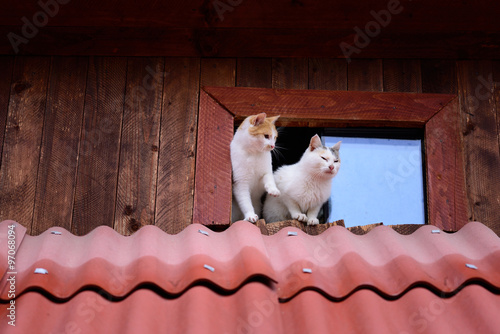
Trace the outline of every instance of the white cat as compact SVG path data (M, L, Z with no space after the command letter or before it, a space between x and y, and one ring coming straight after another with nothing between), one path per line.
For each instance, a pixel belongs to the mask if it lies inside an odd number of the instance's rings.
M330 148L324 147L318 135L316 135L311 138L310 144L302 156L299 162L279 168L274 174L275 182L281 194L280 198L267 197L263 209L263 216L267 223L292 219L296 219L309 225L314 225L319 223L317 216L322 206L330 197L332 180L337 173L340 167L340 162L339 151L341 142L340 141Z
M262 113L247 117L238 128L230 145L231 158L233 177L233 191L232 222L243 219L253 223L257 221L261 213L262 205L261 201L262 195L266 192L272 196L279 196L281 192L277 189L272 172L272 162L271 151L274 149L278 133L274 124L279 116L266 118L266 113Z

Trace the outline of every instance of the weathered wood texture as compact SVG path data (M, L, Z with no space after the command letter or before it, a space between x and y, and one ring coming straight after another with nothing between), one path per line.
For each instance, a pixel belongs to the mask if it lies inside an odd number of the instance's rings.
M155 212L160 124L160 120L162 105L164 58L129 58L128 63L124 110L120 144L120 159L114 219L114 229L124 235L128 235L138 230L141 226L155 224Z
M81 133L73 219L71 229L72 233L82 235L101 225L113 226L117 190L118 170L120 154L120 142L124 104L127 64L127 58L99 58L90 57L89 64L83 126Z
M465 185L464 167L461 140L459 129L458 100L454 99L427 123L425 130L425 155L427 175L427 205L429 221L447 231L457 231L467 223L466 197L464 193Z
M14 57L0 57L0 165L1 167L2 151L6 125L8 112L9 101L10 91L14 61Z
M293 90L283 94L281 90L274 90L254 88L243 88L235 89L216 87L205 87L206 91L214 98L219 101L224 97L224 104L240 118L261 112L272 114L286 114L277 121L282 125L299 124L314 127L339 124L372 124L374 120L380 126L399 126L418 125L422 127L438 108L447 104L453 97L452 95L436 94L430 94L412 95L397 93L354 92L353 94L345 94L341 91L337 92L313 90ZM390 109L387 108L390 101ZM331 120L333 114L335 119Z
M165 76L163 94L163 106L161 123L156 206L156 225L166 232L173 234L180 232L192 222L193 210L197 119L199 95L200 65L200 58L167 58L165 64Z
M40 158L40 150L50 68L50 57L24 57L16 59L12 80L9 105L2 156L2 164L0 170L0 220L9 219L15 220L28 229L29 234L31 230L35 200L37 176Z
M272 84L272 60L268 58L241 58L237 60L237 71L236 80L237 78L236 86L241 87L254 87L271 88Z
M272 88L279 89L308 89L308 62L306 58L273 58L272 79Z
M222 107L206 93L202 91L200 95L200 108L206 112L199 114L198 125L198 140L196 162L196 175L193 222L209 225L229 225L231 217L231 205L232 191L231 166L229 145L233 137L233 116Z
M78 1L38 2L23 0L15 1L1 0L1 8L7 8L0 15L0 36L10 36L0 40L0 53L7 54L89 55L215 57L289 57L404 58L499 58L500 31L497 20L500 9L498 2L483 0L457 2L449 0L437 1L424 0L420 2L376 0L356 2L346 0L332 1L297 1L281 0L261 2L257 5L249 1L220 1L194 0L181 2L145 0L140 2L98 1ZM23 28L23 16L33 29Z
M73 207L76 182L76 171L81 127L84 107L88 60L88 57L54 57L52 61L46 109L43 124L43 135L41 145L41 154L38 173L32 233L37 234L42 233L50 227L55 225L70 229Z
M347 82L348 78L347 71L347 62L341 59L321 58L313 58L309 60L309 82L308 87L309 89L328 90L347 90L348 86Z
M457 63L458 75L458 90L461 101L461 127L463 131L463 145L465 153L465 171L468 177L467 188L470 220L500 222L500 158L498 143L497 111L495 105L495 97L493 75L493 69L491 61L461 61Z
M383 91L383 75L382 60L378 59L365 59L361 60L354 60L349 63L348 68L348 90L353 91Z
M384 91L389 92L407 92L422 93L422 85L420 67L420 60L409 60L387 59L383 61L383 81Z
M368 90L360 93L376 96L381 91L391 92L432 93L458 95L459 111L458 119L448 123L450 127L458 126L465 164L466 200L464 206L469 220L478 220L491 227L500 235L499 211L500 99L500 61L479 61L384 59L353 60L349 63L342 59L322 58L298 59L270 58L252 58L250 53L246 58L106 58L82 57L72 58L14 57L0 57L0 220L13 219L27 227L30 234L38 234L51 225L63 226L81 236L99 225L113 226L120 233L129 234L142 224L153 224L170 233L177 233L193 221L226 222L229 213L216 213L215 203L207 202L208 214L202 209L194 212L195 194L194 176L199 164L214 169L213 157L197 160L201 142L197 135L201 131L222 131L217 122L223 120L216 117L210 126L198 124L198 110L200 87L209 86L277 88L275 94L255 103L242 96L234 96L234 108L243 115L264 111L274 115L282 110L270 106L278 100L286 111L295 110L300 117L309 102L323 100L316 120L305 122L283 117L281 125L308 126L314 127L327 125L321 115L331 113L348 114L346 110L337 110L333 101L322 99L320 90ZM403 97L387 115L386 123L410 126L424 123L421 118L407 125L397 120L411 114L411 104ZM289 106L279 90L288 88L302 88L317 92L302 100L302 104ZM375 107L381 102L374 98L369 104L352 103L352 107L362 113L382 113ZM440 200L452 200L460 186L453 181L441 189L447 194ZM163 84L143 79L154 70L165 73ZM460 212L460 206L446 204L439 212L444 216ZM227 133L220 145L228 145L233 129L223 129ZM338 126L360 124L358 119L348 119ZM448 102L437 99L429 108ZM214 185L220 179L209 173ZM38 35L27 44L39 43ZM368 55L372 44L361 52ZM140 94L145 91L147 98L143 101Z

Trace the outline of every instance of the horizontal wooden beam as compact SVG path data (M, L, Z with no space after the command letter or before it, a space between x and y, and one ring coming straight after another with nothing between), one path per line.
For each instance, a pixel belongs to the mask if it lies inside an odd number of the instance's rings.
M352 125L357 126L366 125L370 126L423 127L438 111L449 103L456 96L439 94L397 93L367 92L324 91L320 90L288 90L257 88L250 88L204 87L205 91L234 114L237 121L255 113L264 112L270 115L280 115L279 126L310 126L315 127Z
M38 29L37 33L23 34L21 26L0 26L0 54L9 55L17 54L34 55L90 55L113 56L161 56L184 57L326 57L350 59L363 58L440 58L463 59L500 59L500 31L449 32L431 31L383 31L375 36L360 40L353 29L322 28L193 28L78 26L46 26Z

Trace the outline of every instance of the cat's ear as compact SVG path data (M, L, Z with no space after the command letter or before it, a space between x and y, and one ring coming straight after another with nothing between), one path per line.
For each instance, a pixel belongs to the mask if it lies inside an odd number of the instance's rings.
M338 142L331 147L331 149L335 151L339 151L341 143L343 142L340 141Z
M269 117L268 120L271 121L272 124L276 124L275 123L280 116L278 115L279 116Z
M250 118L250 123L255 126L257 126L264 123L264 121L266 118L266 113L262 113L255 115Z
M312 151L318 148L323 147L320 137L316 134L311 139L309 147L311 151Z

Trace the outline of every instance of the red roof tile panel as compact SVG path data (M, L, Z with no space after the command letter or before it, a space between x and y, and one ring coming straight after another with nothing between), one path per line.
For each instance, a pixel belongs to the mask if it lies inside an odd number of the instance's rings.
M280 304L281 313L289 316L284 319L284 333L396 333L400 334L419 333L448 333L453 334L464 333L498 333L500 326L500 295L492 293L481 286L473 285L466 287L455 295L449 298L443 298L424 288L414 288L396 300L386 300L373 291L364 289L356 292L342 302L332 302L320 294L314 291L306 291L299 294L289 302Z
M491 230L479 223L471 223L455 234L433 233L434 227L424 226L410 236L401 235L386 227L378 227L364 236L355 235L341 227L333 227L318 236L310 236L294 228L287 228L272 236L262 236L258 228L248 223L238 222L222 233L213 232L200 225L191 225L178 235L169 235L154 226L146 226L130 237L121 236L109 227L100 227L85 236L78 237L60 228L53 228L36 237L25 235L16 253L17 287L18 293L35 288L44 290L58 298L68 298L83 288L90 286L100 287L115 297L124 296L141 284L153 284L170 294L179 294L197 282L207 282L227 291L235 290L247 280L259 277L277 282L279 298L285 300L305 289L321 290L333 298L344 298L361 287L370 287L388 296L396 296L415 285L427 285L444 292L452 292L467 281L482 280L500 289L500 240ZM47 269L48 275L33 274L36 268ZM1 299L7 300L4 277L2 287ZM287 236L290 231L296 232L297 236ZM466 265L478 267L473 269Z
M52 228L35 237L27 235L22 243L16 256L16 263L18 275L17 286L18 293L34 288L43 289L58 298L67 298L88 285L101 287L114 296L124 296L134 288L144 283L152 283L171 294L178 294L195 282L208 281L225 290L234 290L250 277L263 276L275 280L274 273L265 250L259 229L254 228L231 229L223 233L215 233L200 225L192 225L177 235L168 235L155 226L145 226L132 236L127 237L120 235L108 227L98 227L87 235L78 237L61 228ZM42 268L48 271L47 275L34 274L35 268ZM6 299L7 290L2 289L1 299ZM203 234L199 230L210 235Z
M36 292L26 293L17 300L15 307L19 310L14 328L5 321L7 313L5 304L0 308L0 333L118 333L122 334L151 333L232 333L268 333L272 334L333 333L451 333L497 333L500 326L500 297L477 285L468 286L450 298L442 298L424 288L415 288L395 300L386 300L373 291L364 289L356 292L343 302L332 301L316 291L306 291L285 303L279 303L277 296L272 289L260 283L252 282L243 286L233 294L221 295L204 286L193 287L177 298L165 298L148 289L139 289L121 301L110 301L93 291L83 291L65 303L57 303Z
M17 315L15 328L8 325L6 315L6 305L0 305L0 333L118 333L122 334L155 333L180 333L184 334L217 333L284 333L278 301L273 290L265 285L253 282L246 284L232 295L222 295L204 286L194 286L176 299L165 298L150 290L140 289L121 301L110 301L105 298L106 294L92 291L82 291L66 303L57 303L36 292L27 292L16 301Z
M11 271L15 270L16 333L55 333L62 332L85 333L309 333L352 332L383 333L465 333L474 332L494 333L500 326L500 239L481 223L469 223L457 233L447 234L431 226L424 226L410 236L403 236L386 227L378 227L363 236L357 236L340 227L332 227L318 236L309 236L295 228L286 228L272 236L263 236L255 225L243 222L236 223L224 232L215 233L200 225L193 225L176 235L169 235L153 226L146 226L130 237L121 236L108 227L100 227L80 238L60 228L52 228L37 237L25 235L25 229L15 222L2 222L0 226L0 269L2 273L0 307L0 333L15 332L8 322L11 282L7 281ZM8 268L9 230L15 230L16 242L15 267ZM46 274L35 274L37 267L46 270Z

